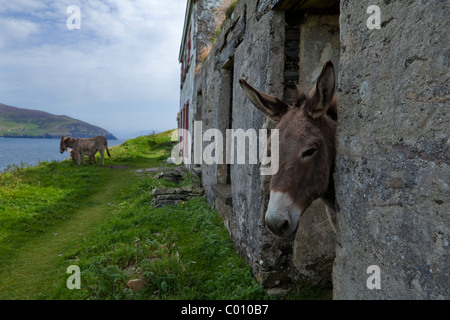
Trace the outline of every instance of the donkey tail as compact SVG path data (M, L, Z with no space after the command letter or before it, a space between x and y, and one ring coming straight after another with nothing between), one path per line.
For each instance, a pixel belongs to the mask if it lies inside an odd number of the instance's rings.
M111 159L111 157L107 144L105 146L109 159Z

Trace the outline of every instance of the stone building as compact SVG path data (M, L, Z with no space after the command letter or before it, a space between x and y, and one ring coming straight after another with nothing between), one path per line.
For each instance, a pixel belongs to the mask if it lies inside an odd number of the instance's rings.
M197 108L189 108L194 98L195 75L201 67L202 63L213 44L217 27L225 18L225 13L223 8L228 6L232 0L188 0L186 10L185 19L179 55L179 61L181 65L180 92L180 111L177 119L179 128L189 130L193 128L193 113ZM188 142L186 137L181 146L185 163L188 163L187 158L191 151L191 147ZM183 140L182 136L179 140Z
M185 36L190 25L201 25L222 6L222 1L188 1L187 19L180 55L182 64L188 39L196 45L190 61L196 61L196 67L190 67L182 82L182 110L187 98L189 106L184 126L194 135L194 121L202 121L196 130L202 134L200 150L211 150L212 141L219 137L206 134L210 128L222 132L224 150L237 147L226 134L227 130L273 128L274 124L253 107L238 84L239 78L244 78L254 87L269 94L286 99L288 90L298 85L306 91L311 89L325 60L331 59L337 71L337 89L339 97L336 170L335 174L338 214L338 234L332 232L322 203L318 200L302 215L295 240L291 242L278 241L264 225L264 214L269 197L268 182L270 177L260 175L261 163L252 164L247 153L245 163L241 164L223 154L224 163L194 164L195 139L187 143L186 152L192 155L190 167L201 166L203 184L208 201L222 216L237 250L249 263L260 282L268 288L296 284L333 285L334 299L392 299L401 298L424 299L450 298L449 289L449 208L449 101L450 97L448 85L450 53L448 45L449 9L447 2L435 0L426 3L409 1L302 0L241 0L220 26L210 24L207 32L202 34L194 27L192 37ZM371 266L378 266L380 289L370 289ZM208 48L209 56L198 58L202 48ZM253 140L250 135L244 136L246 141ZM372 4L381 10L373 11Z

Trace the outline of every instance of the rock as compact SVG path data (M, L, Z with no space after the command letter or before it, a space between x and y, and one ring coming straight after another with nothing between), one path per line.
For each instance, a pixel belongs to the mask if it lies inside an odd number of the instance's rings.
M341 2L341 17L351 17L351 19L341 19L340 33L342 46L338 79L339 91L336 173L335 178L337 202L340 209L337 215L339 228L333 273L334 299L450 299L449 286L450 262L449 243L450 182L449 107L449 80L448 50L444 54L450 25L445 4L439 1L417 2L379 1L382 22L380 30L369 30L364 26L368 16L361 13L361 1L352 0ZM365 285L372 274L366 272L371 264L379 267L381 289L370 289Z
M155 207L159 207L165 205L170 205L182 202L187 200L190 198L202 195L204 190L200 188L193 188L189 186L178 188L168 188L162 187L153 189L152 194L154 198Z
M155 175L155 179L159 178L159 175L164 172L170 170L175 170L179 167L172 168L174 167L154 167L150 168L147 168L137 169L135 172L137 176L139 176L148 175L146 176L152 175L156 172L158 172L157 177Z
M132 279L127 282L127 287L136 292L143 290L147 285L147 284L144 280L140 279Z
M183 175L180 170L176 170L172 171L160 172L154 176L154 179L163 179L169 181L177 182L181 182L183 179Z
M280 288L269 288L271 289L267 289L266 292L268 296L273 296L277 298L277 299L281 299L285 297L289 291L288 289Z
M332 279L331 272L335 256L336 234L332 231L328 216L324 208L325 207L321 200L317 200L301 215L299 226L293 246L293 263L295 267L297 282L320 287L328 287L332 285Z

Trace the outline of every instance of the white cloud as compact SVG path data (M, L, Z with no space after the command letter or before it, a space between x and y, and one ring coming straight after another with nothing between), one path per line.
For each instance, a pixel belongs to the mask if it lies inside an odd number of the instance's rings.
M1 0L0 3L0 13L8 13L27 12L31 13L34 11L45 9L46 5L45 1L33 0L16 0L12 1L8 0Z
M32 34L38 33L39 29L39 25L31 21L20 19L4 18L0 20L0 30L2 30L0 34L0 49L4 47L12 41L24 41L28 39Z
M175 120L179 101L179 65L177 60L183 25L186 0L138 0L134 1L116 0L107 1L93 0L47 1L17 0L23 7L11 5L0 10L0 30L14 27L15 33L7 37L0 36L0 44L4 46L0 53L0 83L8 83L8 89L0 88L0 101L21 107L36 108L50 112L71 115L113 131L131 127L137 130L168 129L176 126ZM77 4L81 10L81 30L66 30L66 6Z

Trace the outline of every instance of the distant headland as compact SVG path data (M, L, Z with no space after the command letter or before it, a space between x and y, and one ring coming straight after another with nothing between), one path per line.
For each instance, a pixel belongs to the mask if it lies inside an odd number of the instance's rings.
M117 138L105 129L90 124L64 115L60 116L41 111L21 108L5 105L0 103L0 137L11 138L60 138L67 135L78 138L85 138L100 135L104 136L110 140L117 140Z

